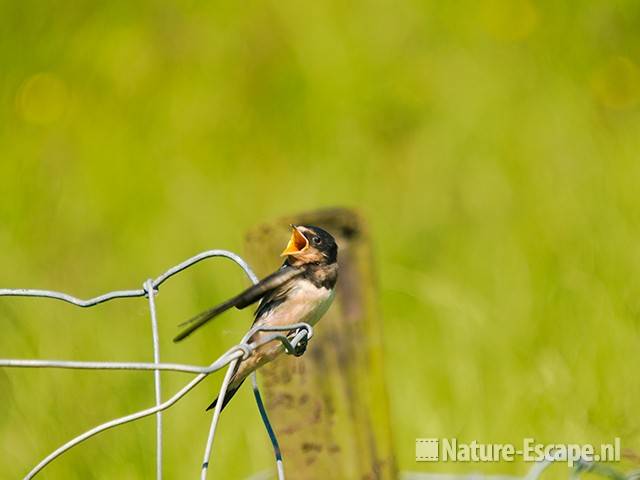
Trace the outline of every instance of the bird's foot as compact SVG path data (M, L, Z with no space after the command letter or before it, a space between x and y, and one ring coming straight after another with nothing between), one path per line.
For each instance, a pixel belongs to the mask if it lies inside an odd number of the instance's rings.
M294 349L294 356L298 357L303 355L306 352L308 341L307 337L305 336L297 343Z

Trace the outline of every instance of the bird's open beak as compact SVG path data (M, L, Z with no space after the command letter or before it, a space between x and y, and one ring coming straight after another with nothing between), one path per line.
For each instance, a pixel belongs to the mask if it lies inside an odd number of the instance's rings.
M281 254L281 256L286 256L293 255L297 254L301 252L309 246L309 242L305 236L301 233L297 226L291 224L292 230L292 234L290 239L285 250Z

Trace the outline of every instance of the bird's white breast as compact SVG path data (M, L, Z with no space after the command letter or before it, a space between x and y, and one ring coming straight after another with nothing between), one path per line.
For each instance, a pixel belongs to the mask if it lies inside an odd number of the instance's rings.
M294 323L303 322L313 325L324 315L331 304L335 294L334 290L323 287L319 288L309 281L305 280L296 282L296 286L287 294L287 299L281 304L270 312L259 322L271 325L285 325Z

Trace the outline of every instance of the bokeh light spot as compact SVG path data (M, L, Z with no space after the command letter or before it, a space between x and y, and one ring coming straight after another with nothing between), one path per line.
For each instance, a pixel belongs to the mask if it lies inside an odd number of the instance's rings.
M538 11L533 3L529 0L484 0L482 4L482 13L481 17L485 28L491 36L499 40L508 41L519 41L528 37L537 27L539 18Z
M53 123L61 118L65 111L68 101L68 90L62 79L51 73L38 73L25 80L18 91L16 98L16 108L18 113L22 119L29 123L40 125L45 125Z
M595 71L592 78L591 85L595 96L598 102L609 108L616 109L626 109L637 105L640 99L640 68L628 58L620 56L609 59L602 67Z

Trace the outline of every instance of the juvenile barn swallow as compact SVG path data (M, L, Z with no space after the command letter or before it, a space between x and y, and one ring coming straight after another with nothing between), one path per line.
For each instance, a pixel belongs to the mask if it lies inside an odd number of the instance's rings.
M337 256L337 245L332 235L317 226L292 226L291 238L281 256L286 257L281 268L236 296L194 317L181 325L186 327L173 341L177 342L184 339L207 322L232 307L242 309L260 300L259 305L254 315L253 325L282 326L303 322L313 325L322 317L329 307L334 297L338 271ZM256 348L249 358L241 362L232 377L222 405L223 409L232 398L250 373L277 357L285 349L279 341L273 341ZM272 332L256 332L248 342L257 342L272 334ZM210 410L216 406L217 399L206 409Z

